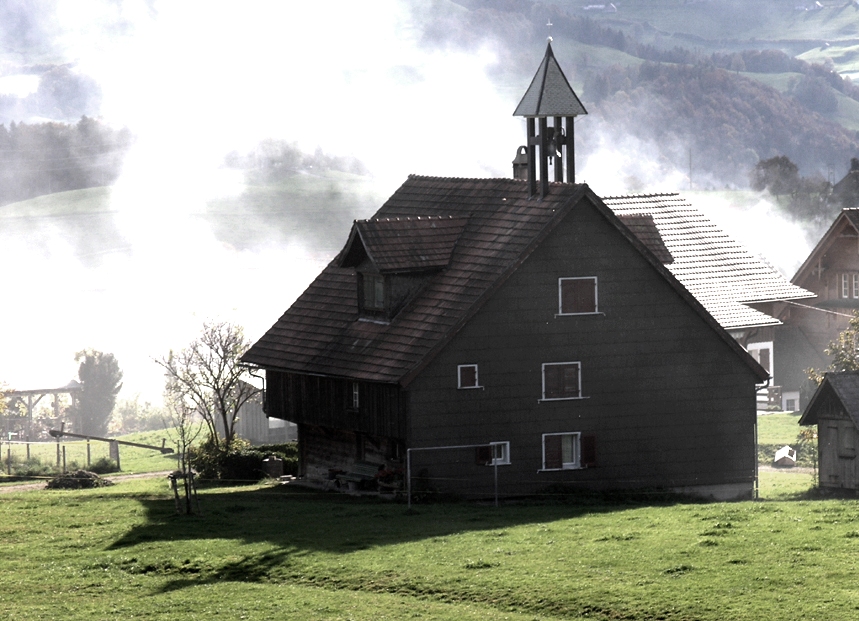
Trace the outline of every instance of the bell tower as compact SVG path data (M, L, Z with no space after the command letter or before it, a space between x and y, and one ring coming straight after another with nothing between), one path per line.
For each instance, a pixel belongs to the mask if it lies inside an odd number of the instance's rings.
M530 85L513 114L526 118L527 132L527 145L519 147L514 165L514 177L527 179L529 186L529 198L537 194L537 170L539 162L539 194L542 199L549 191L549 162L552 158L555 182L563 182L566 169L566 183L575 183L574 130L574 117L588 113L570 85L554 56L549 38L545 55ZM551 127L548 119L553 118Z

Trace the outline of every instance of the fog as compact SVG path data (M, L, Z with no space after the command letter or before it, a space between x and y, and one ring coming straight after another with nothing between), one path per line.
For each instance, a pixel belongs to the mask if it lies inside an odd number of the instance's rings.
M524 142L524 122L511 115L532 74L513 85L498 66L505 53L489 37L473 36L469 48L429 43L422 24L428 11L456 18L455 8L442 2L298 3L130 0L25 2L10 3L23 17L4 32L39 57L21 59L22 65L46 61L66 63L98 84L99 117L117 127L128 126L137 138L109 198L110 226L116 229L100 247L83 249L74 243L61 219L43 221L26 236L0 231L0 264L4 265L3 344L0 379L20 389L63 385L76 375L74 352L90 347L115 354L125 374L124 398L137 393L157 401L163 383L153 359L192 340L206 318L225 319L243 325L250 340L260 337L332 257L310 238L267 236L249 247L235 247L220 239L201 216L210 200L238 195L245 189L242 173L222 165L230 151L248 152L267 137L295 142L302 149L358 158L370 172L372 191L379 203L411 173L465 177L508 176L516 147ZM606 142L583 163L579 177L601 194L685 189L688 179L684 172L664 168L645 156L653 145ZM762 196L760 204L743 207L742 221L726 217L727 207L712 208L715 221L788 273L798 265L796 255L781 256L778 241L762 243L763 235L739 236L754 216L764 228L775 233L775 217ZM23 96L34 91L32 76L0 77L0 91ZM355 198L353 206L325 215L344 222L372 215L366 197ZM586 116L578 121L583 139L602 140ZM785 222L784 235L797 231Z
M162 380L153 359L192 340L206 318L226 319L243 325L251 340L260 337L332 256L316 251L312 239L281 245L270 240L239 250L219 240L199 215L213 198L239 194L244 189L241 173L222 166L229 151L248 151L266 137L295 141L301 149L358 157L371 172L376 195L386 197L411 173L466 176L506 176L522 130L510 114L516 102L501 96L486 75L495 58L491 47L480 45L469 53L423 47L412 5L397 2L255 3L110 1L83 3L59 0L45 3L16 3L28 18L14 35L59 62L72 63L76 71L95 80L101 90L99 117L117 127L128 126L137 137L109 201L118 235L101 248L79 251L60 220L43 222L26 236L4 234L0 244L7 295L3 307L4 343L0 379L17 388L60 386L76 376L74 352L90 347L114 353L126 375L122 397L139 392L151 399L159 398ZM32 78L7 79L0 86L23 95L33 91ZM347 223L370 212L328 214Z

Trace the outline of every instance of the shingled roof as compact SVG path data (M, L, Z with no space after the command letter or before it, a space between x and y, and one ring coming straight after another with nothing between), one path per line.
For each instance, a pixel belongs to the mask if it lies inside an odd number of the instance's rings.
M673 259L666 267L703 305L723 327L730 330L748 327L781 324L779 320L745 304L813 298L814 294L789 282L786 278L764 260L753 255L710 221L678 194L661 194L621 196L603 198L605 204L619 216L646 214L651 216L666 247Z
M527 182L513 179L459 179L410 176L370 220L357 223L345 248L272 327L242 358L245 362L269 369L352 378L361 380L407 384L417 371L454 335L581 199L590 201L666 279L698 314L759 374L766 375L652 253L586 185L552 184L550 193L543 200L529 200ZM363 234L400 223L415 222L418 215L430 222L446 222L462 227L445 269L432 276L421 291L389 322L358 320L355 274L345 257L352 253L356 237L363 239L373 253L386 246L384 242L369 241ZM389 266L402 266L402 255L392 251ZM432 227L418 226L427 233ZM423 244L428 253L432 244Z
M847 416L851 418L856 426L859 427L859 372L853 371L835 372L826 373L823 380L815 392L799 421L799 425L813 425L818 423L820 409L834 397L837 401Z
M514 112L514 116L535 117L575 116L587 114L586 110L570 85L554 56L550 42L544 57L529 87Z
M402 218L380 218L369 220L356 220L345 248L341 255L338 267L356 267L364 256L368 257L381 273L411 272L443 268L449 264L451 255L467 223L469 218L452 216L434 217L419 216Z

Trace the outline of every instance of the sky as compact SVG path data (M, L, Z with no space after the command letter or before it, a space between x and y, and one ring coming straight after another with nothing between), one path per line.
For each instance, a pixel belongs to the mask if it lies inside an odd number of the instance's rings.
M110 197L122 238L95 260L78 255L58 226L47 230L50 242L36 251L26 239L0 239L0 263L14 268L5 270L7 298L2 307L4 356L0 357L0 381L21 389L62 386L76 375L75 352L90 347L115 354L126 377L121 397L159 400L163 381L155 359L192 341L206 319L227 320L242 325L250 341L260 338L330 259L308 243L262 243L249 249L235 249L219 239L198 216L209 200L242 192L242 175L222 165L229 151L247 152L265 138L285 139L312 153L317 147L332 155L355 156L368 167L378 196L387 197L411 173L468 177L509 176L515 148L524 140L524 122L511 114L528 84L499 84L493 68L501 53L491 40L477 37L471 49L427 44L422 28L427 13L445 4L415 1L246 2L130 0L47 0L40 4L42 33L53 53L97 81L102 91L100 118L117 127L127 126L137 138ZM684 175L647 166L646 145L605 145L579 173L598 193L621 194L614 172L622 162L646 181L648 189L682 190ZM763 196L759 205L745 206L735 219L730 205L713 205L722 226L791 275L797 261L778 255L779 242L748 230L753 217L765 221L773 215ZM24 93L36 87L30 77L0 77L0 92ZM802 236L785 224L794 252Z

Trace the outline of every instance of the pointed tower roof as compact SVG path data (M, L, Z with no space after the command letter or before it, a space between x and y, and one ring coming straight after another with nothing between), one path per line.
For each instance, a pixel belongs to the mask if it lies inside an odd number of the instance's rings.
M569 117L588 113L570 85L554 56L550 41L543 59L528 89L514 112L514 116L535 117Z

